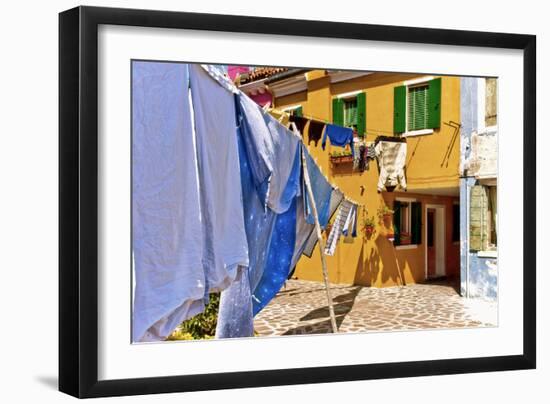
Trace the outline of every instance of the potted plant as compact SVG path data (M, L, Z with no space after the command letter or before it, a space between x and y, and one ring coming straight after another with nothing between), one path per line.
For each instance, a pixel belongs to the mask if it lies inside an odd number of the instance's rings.
M365 235L368 239L374 234L375 230L375 223L374 216L370 216L372 217L365 217L363 221L363 227L362 229Z
M337 164L348 163L353 162L353 157L349 151L345 150L343 151L333 151L330 155L330 160L332 164Z
M391 223L393 216L394 211L386 206L387 205L384 205L378 209L378 215L380 219L384 224L386 227L391 228Z

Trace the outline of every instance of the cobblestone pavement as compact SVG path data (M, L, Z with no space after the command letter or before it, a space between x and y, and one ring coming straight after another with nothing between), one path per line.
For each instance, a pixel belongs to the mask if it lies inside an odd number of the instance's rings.
M446 284L417 284L401 287L377 288L341 285L331 285L335 313L339 332L361 332L445 328L463 328L497 326L497 310L496 303L462 298L453 287ZM286 285L270 303L255 317L255 331L261 336L330 333L331 327L324 283L300 280L288 280Z

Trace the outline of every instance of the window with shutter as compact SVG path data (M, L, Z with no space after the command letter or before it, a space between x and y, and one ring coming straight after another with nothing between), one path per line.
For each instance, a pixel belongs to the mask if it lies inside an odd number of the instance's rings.
M394 120L393 124L394 128L394 133L404 133L406 130L406 99L407 93L406 86L399 86L394 88Z
M424 129L428 128L428 85L410 87L408 93L408 131Z
M487 244L487 225L488 199L486 189L483 185L474 185L470 191L470 225L469 234L470 250L479 251L483 250Z
M440 127L441 115L441 86L442 88L441 78L437 78L432 80L428 83L428 113L427 128L435 129Z
M394 245L414 245L421 244L421 222L422 214L420 202L415 202L399 200L394 200L394 215L393 219L394 229Z
M362 92L357 95L357 130L358 136L364 136L366 133L366 93Z
M405 219L401 216L402 210L401 202L396 200L393 205L394 214L393 215L394 238L393 244L396 246L401 245L401 232L402 220Z
M343 106L344 120L343 125L347 127L357 127L357 98L345 100L343 102Z
M332 106L333 124L343 126L344 122L344 112L343 114L344 107L344 103L342 99L338 98L334 98L332 101Z

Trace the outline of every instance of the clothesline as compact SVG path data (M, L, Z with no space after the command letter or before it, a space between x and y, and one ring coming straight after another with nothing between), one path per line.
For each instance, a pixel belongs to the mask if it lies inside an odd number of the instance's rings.
M353 204L359 207L363 207L364 205L345 195L345 193L336 185L331 181L329 179L325 173L323 171L320 164L318 163L316 158L314 158L314 160L317 165L318 166L321 173L327 182L331 185L334 190L336 190L340 191L344 195L344 199ZM295 130L297 133L297 129L296 126L292 121L295 131L290 131L295 135L296 135ZM306 146L303 140L302 136L299 136L301 142L303 146ZM262 108L262 110L264 114L268 113L270 112ZM277 122L281 125L284 126L280 121Z
M233 82L227 79L227 77L220 75L218 70L214 68L210 65L201 65L202 67L217 78L219 79L220 84L225 84L226 88L234 93L240 93L244 94ZM337 186L331 182L322 170L320 165L318 163L316 158L314 158L315 163L316 163L325 179L332 187L332 188L341 192L344 194L344 199L360 207L364 207L364 204L361 204L349 197L345 195L343 191ZM267 108L263 107L261 109L264 114L268 113L272 110L275 110L290 117L290 114L286 111L282 111L275 108ZM325 120L321 120L314 118L304 116L304 118L316 121L320 123L326 124L330 123ZM276 120L279 124L286 128L286 127L280 120ZM305 146L302 136L298 136L303 145ZM297 136L295 132L292 134Z
M302 115L302 117L311 121L317 122L323 124L333 124L326 119L322 119L307 115ZM365 128L365 133L375 135L380 133L384 133L392 135L394 135L394 132ZM288 114L289 117L291 115L286 111L278 110L282 113ZM277 110L276 107L271 109Z

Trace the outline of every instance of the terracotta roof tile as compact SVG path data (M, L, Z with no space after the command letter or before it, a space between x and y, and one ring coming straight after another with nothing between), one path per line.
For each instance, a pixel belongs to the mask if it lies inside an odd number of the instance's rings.
M256 81L270 77L276 74L288 71L288 68L282 67L257 67L250 72L244 74L240 76L240 85Z

